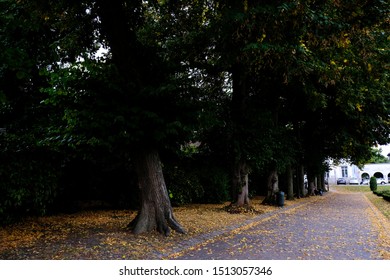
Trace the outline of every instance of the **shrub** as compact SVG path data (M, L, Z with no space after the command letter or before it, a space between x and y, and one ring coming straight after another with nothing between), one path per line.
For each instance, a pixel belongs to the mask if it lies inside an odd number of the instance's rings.
M219 203L227 201L230 199L230 183L229 174L222 168L214 165L210 165L206 164L200 171L199 177L205 191L203 202L208 203Z
M370 183L369 181L371 191L375 192L377 189L377 181L376 177L371 177L370 179Z
M378 196L383 197L383 199L386 199L384 200L390 201L390 190L386 190L388 189L384 190L380 190L374 191L374 195L375 194Z
M204 191L203 187L200 183L198 178L195 172L191 170L186 170L182 167L176 166L164 166L164 174L170 199L172 204L176 206L191 203L197 202L201 201L204 196Z
M5 164L0 164L0 216L1 224L7 224L12 222L25 215L45 215L49 210L57 193L57 176L56 171L50 163L41 159L34 158L24 155L5 156L2 154L1 161Z

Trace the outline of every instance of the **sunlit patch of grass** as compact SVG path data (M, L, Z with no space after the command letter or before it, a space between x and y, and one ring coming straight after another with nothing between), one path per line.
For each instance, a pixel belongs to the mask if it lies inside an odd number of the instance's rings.
M341 192L369 192L371 191L369 186L367 185L341 185L343 186L338 185L336 186L331 186L332 189Z
M386 218L390 220L390 202L385 200L385 199L372 193L365 193L366 197L375 205Z
M342 186L338 185L336 186L331 186L331 189L341 192L371 192L370 187L367 185L344 185ZM386 190L390 191L390 186L388 185L378 185L377 188L378 191L382 191Z

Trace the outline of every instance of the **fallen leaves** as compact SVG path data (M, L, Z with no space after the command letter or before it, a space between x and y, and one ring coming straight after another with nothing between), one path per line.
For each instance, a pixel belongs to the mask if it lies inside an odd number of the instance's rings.
M252 241L253 237L258 236L267 237L274 236L278 230L288 230L288 224L280 222L270 229L256 227L261 223L279 221L280 208L260 204L263 198L259 197L251 201L254 211L231 214L223 209L229 204L211 204L205 205L195 204L174 208L174 215L187 231L188 235L183 235L173 232L168 238L154 232L149 234L134 235L126 229L127 224L135 217L136 212L111 210L82 212L70 215L60 215L49 217L31 218L14 225L0 229L0 259L156 259L173 258L181 256L184 250L194 252L201 251L206 248L205 255L212 257L223 246L230 249L226 252L233 258L246 251L251 250L258 252L265 252L266 247L262 247ZM335 234L342 234L341 229L335 226L323 230L329 232L329 236L321 235L315 236L313 231L308 227L303 226L310 223L312 216L302 215L300 209L307 206L299 203L306 202L314 204L325 197L309 197L293 201L287 201L283 213L291 218L298 214L302 228L302 235L306 238L313 238L311 247L306 248L304 252L304 258L316 258L317 242L330 243L326 238ZM295 244L291 234L287 233L279 240L274 240L276 244L268 244L273 248L279 248L277 252L287 260L295 245L298 249L301 244L296 243L290 250L285 244ZM229 237L232 233L240 235L238 244L234 243ZM255 213L269 213L269 216L257 221ZM382 257L388 258L389 247L383 247ZM363 238L358 240L356 246L362 246L367 240ZM325 251L332 250L323 246L320 250ZM288 210L287 206L297 206ZM340 246L345 241L340 239ZM337 219L337 211L333 215Z
M97 211L87 211L74 214L65 214L47 217L39 217L29 218L19 223L0 229L0 259L128 259L138 259L157 258L179 250L179 242L189 241L194 237L221 229L252 217L254 213L241 213L232 215L223 210L227 204L194 204L175 208L174 213L177 219L188 230L188 235L180 235L174 232L167 238L157 233L134 235L125 228L137 213L130 211L107 210ZM275 210L275 207L268 207L260 205L261 197L253 200L256 210L262 213Z
M258 215L263 213L263 212L258 210L250 204L251 205L246 204L242 206L241 205L231 204L224 207L224 210L231 214L238 214L242 213L249 214Z
M367 199L375 205L370 207L370 211L367 211L372 223L375 227L378 233L378 238L381 247L380 254L384 259L390 259L390 225L389 221L390 207L390 203L382 199L382 201L380 200L381 198L371 193L366 194ZM375 206L379 204L381 205L381 212Z
M337 259L386 259L384 252L389 252L388 248L379 247L380 238L372 227L366 212L367 205L362 194L351 195L347 194L331 194L326 196L313 199L307 204L281 211L276 211L259 220L253 219L251 223L236 228L228 233L220 235L181 254L177 254L171 258L196 259L207 258L205 248L214 250L213 259Z

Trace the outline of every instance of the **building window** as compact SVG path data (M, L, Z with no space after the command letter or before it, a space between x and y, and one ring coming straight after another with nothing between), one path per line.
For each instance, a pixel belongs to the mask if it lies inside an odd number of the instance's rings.
M341 169L342 173L342 177L348 177L348 167L346 166L342 166Z

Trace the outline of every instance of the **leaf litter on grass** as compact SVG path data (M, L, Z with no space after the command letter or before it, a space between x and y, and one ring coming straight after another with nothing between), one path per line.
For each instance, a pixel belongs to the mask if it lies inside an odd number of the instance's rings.
M387 213L390 213L390 203L382 198L377 196L372 193L368 193L364 195L369 202L371 207L370 208L371 211L368 211L368 214L372 223L376 229L378 236L379 242L381 249L380 254L385 260L390 260L390 224L389 219ZM380 206L381 211L378 210L377 205L381 205Z

